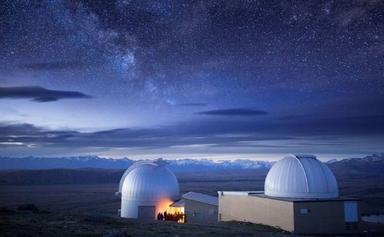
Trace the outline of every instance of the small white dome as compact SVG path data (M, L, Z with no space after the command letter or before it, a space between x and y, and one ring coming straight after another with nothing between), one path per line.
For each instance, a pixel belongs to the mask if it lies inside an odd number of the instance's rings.
M335 198L339 197L337 182L332 172L325 164L321 162L313 156L290 155L275 163L268 173L265 182L265 195L273 197L296 198L320 199Z
M168 205L179 198L179 184L174 174L163 164L155 162L147 162L138 162L131 166L124 174L120 182L120 192L122 196L121 217L138 218L140 206L145 207L153 207L154 209L153 219L158 212L162 212Z

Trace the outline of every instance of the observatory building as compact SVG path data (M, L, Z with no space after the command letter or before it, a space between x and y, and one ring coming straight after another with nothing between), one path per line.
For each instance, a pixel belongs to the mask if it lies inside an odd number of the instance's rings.
M158 214L166 212L175 201L180 199L179 188L178 182L174 174L165 166L165 162L161 160L156 161L150 161L136 162L127 169L123 175L120 182L118 194L121 194L121 203L120 216L127 218L136 218L142 220L156 220Z
M126 218L132 218L147 221L162 220L169 221L198 223L217 222L217 218L218 202L216 197L194 192L189 192L181 196L179 192L179 185L176 176L167 168L164 160L160 159L155 161L144 161L136 162L127 169L120 180L119 190L116 194L121 196L121 209L118 211L120 216Z
M234 191L219 191L219 210L218 215L219 221L229 221L233 220L263 224L277 227L298 234L339 234L355 232L358 228L359 220L358 199L339 198L338 184L331 170L314 156L291 155L275 163L268 173L265 182L264 191L246 191L242 192Z
M185 214L185 221L189 223L205 223L203 224L212 223L217 223L218 209L218 198L216 197L200 193L193 192L189 192L182 195L182 200L184 204Z

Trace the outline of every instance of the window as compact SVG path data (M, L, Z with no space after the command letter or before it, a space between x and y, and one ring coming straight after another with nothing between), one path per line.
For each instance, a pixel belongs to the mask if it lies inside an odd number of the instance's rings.
M310 209L306 208L301 208L300 210L300 214L306 214L310 213Z
M358 213L357 202L355 201L345 201L344 204L344 218L346 223L358 222Z
M213 209L209 209L208 212L209 215L215 215L215 210Z

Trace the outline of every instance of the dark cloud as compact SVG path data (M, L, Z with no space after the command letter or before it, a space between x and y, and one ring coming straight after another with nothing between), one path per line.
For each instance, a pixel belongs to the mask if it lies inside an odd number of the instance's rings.
M199 112L198 114L203 115L207 115L226 116L254 116L265 115L269 114L265 111L250 109L238 108L234 108L232 109L228 109L212 110Z
M27 86L23 87L0 87L0 98L25 98L30 99L37 102L47 102L56 101L61 99L78 98L76 99L87 98L91 98L91 96L84 94L80 92L73 91L51 90L40 87L32 86Z
M384 132L384 116L366 116L362 117L343 117L311 120L285 121L280 120L258 121L235 119L230 121L214 120L198 120L176 124L168 126L142 129L123 128L93 132L82 132L70 130L49 130L28 124L0 124L0 145L5 146L27 146L36 145L44 147L84 148L91 147L124 148L143 148L147 149L158 148L167 148L175 146L202 145L213 147L252 147L256 145L260 147L282 147L293 148L297 146L312 146L331 147L327 144L340 148L349 145L343 142L345 138L351 138L366 134L380 138L372 143L380 142L381 137ZM291 141L289 146L283 142L275 143L277 141Z
M205 103L182 103L178 105L182 106L207 106L207 104Z
M68 62L62 61L64 62L56 62L38 63L20 64L19 67L21 68L35 70L54 70L73 69L80 69L85 67L85 64L81 62L74 61Z
M187 127L183 124L159 128L143 129L134 129L126 128L84 133L82 132L67 130L49 130L28 124L15 124L9 125L0 123L0 145L5 146L27 146L56 147L73 148L100 147L117 148L121 147L138 148L165 148L175 146L202 144L213 146L228 144L243 146L240 142L265 141L274 140L286 140L291 138L286 136L257 134L250 132L242 134L222 136L233 130L229 129L222 131L207 130L202 127L197 124L193 126ZM201 127L200 129L196 129L196 127Z
M0 133L1 136L14 136L30 134L35 134L35 133L40 131L40 129L30 124L24 123L26 124L0 124L1 128Z

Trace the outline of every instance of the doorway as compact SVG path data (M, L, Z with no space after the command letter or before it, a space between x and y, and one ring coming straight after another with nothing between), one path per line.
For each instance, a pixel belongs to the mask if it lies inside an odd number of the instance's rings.
M138 218L139 220L150 221L155 220L155 206L138 206Z

